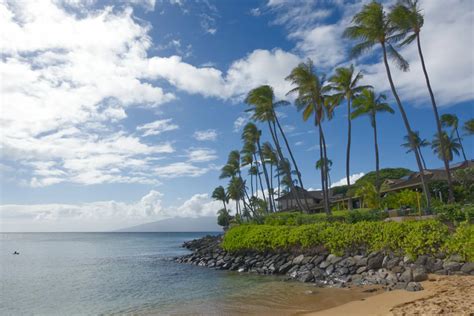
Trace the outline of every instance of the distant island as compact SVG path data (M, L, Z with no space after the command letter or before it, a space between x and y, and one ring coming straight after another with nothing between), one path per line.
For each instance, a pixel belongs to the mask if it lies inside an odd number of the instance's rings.
M209 216L207 217L190 218L178 217L170 218L153 222L143 224L125 228L117 230L116 232L218 232L223 231L221 227L217 225L216 217Z

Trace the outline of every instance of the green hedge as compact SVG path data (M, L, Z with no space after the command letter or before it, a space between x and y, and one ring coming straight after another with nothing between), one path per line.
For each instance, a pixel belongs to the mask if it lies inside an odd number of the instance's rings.
M387 213L383 211L364 209L357 209L359 210L345 211L334 211L331 216L328 217L325 213L309 214L305 214L297 212L282 212L269 214L264 219L264 224L273 226L286 225L293 226L326 222L337 222L354 223L364 221L378 221L387 217Z
M231 229L225 234L222 246L225 250L233 252L240 251L258 251L287 250L293 248L299 248L306 249L314 247L323 246L332 253L341 255L346 249L364 246L369 251L390 250L401 254L405 254L413 258L423 254L430 254L442 250L452 253L457 253L472 261L474 257L471 251L462 251L463 244L468 240L471 244L474 237L473 225L461 226L455 234L450 237L447 226L436 220L425 220L427 221L391 222L359 222L354 224L325 222L296 226L246 225L237 226Z
M470 222L474 221L474 205L449 204L437 206L434 209L434 213L438 215L439 218L443 221L447 221L455 223L459 223L465 221Z

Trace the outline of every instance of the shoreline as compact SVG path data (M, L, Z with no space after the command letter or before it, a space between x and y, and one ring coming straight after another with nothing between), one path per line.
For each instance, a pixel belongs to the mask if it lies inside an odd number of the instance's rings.
M472 315L474 312L474 276L457 276L459 275L446 276L434 275L430 274L428 280L421 283L425 290L414 292L409 292L401 290L397 290L386 292L372 296L362 300L357 300L331 308L320 311L308 313L305 315L322 316L353 315L436 315L444 314L449 315Z

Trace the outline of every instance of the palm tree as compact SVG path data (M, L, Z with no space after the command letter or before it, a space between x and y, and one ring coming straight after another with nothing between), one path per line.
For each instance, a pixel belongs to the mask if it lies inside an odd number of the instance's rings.
M350 189L350 160L351 138L351 101L364 89L369 87L367 86L362 86L358 85L359 81L364 77L360 71L356 73L353 64L349 67L340 67L336 69L336 73L330 79L332 89L338 91L333 96L338 104L340 102L345 98L347 102L347 109L348 133L346 153L346 178L348 190ZM349 195L348 210L352 210L352 199Z
M438 138L440 138L443 132L438 110L428 74L427 71L421 46L420 33L424 23L424 18L422 14L417 0L400 0L393 8L389 16L389 20L396 29L407 37L401 42L400 46L408 45L416 39L418 51L425 79L430 96L438 134ZM453 186L447 157L443 156L443 161L448 182L448 202L454 202ZM447 151L441 150L442 156ZM442 142L440 146L444 146Z
M244 215L243 214L240 207L240 201L244 199L245 193L244 194L245 189L245 185L241 177L232 177L228 185L227 191L228 193L229 198L235 201L236 205L236 213L240 216ZM244 207L245 209L245 204Z
M409 135L405 135L403 140L407 141L400 146L407 148L407 153L411 152L416 150L420 156L421 159L423 164L423 169L427 169L425 161L421 151L421 148L426 147L431 145L430 142L425 139L421 138L418 131L413 131L411 134L411 139Z
M352 20L353 25L347 28L344 32L344 37L360 41L352 48L352 56L357 56L371 49L378 44L382 47L383 59L387 75L390 85L392 93L395 99L403 120L407 133L410 135L412 131L407 115L396 90L392 77L389 63L388 62L388 54L394 60L399 68L404 71L408 71L409 65L391 44L403 39L403 34L396 33L397 31L390 22L387 17L381 4L374 1L363 6L361 11L354 16ZM423 166L418 151L414 151L417 165L420 173L420 177L426 201L426 205L429 210L430 207L430 195L423 171Z
M474 135L474 119L469 119L471 120L466 121L463 126L463 130L465 131L465 135L469 136Z
M325 165L324 162L324 161L320 159L316 162L315 166L316 170L321 170L321 169L323 166L324 165L328 166L327 167L328 175L328 184L330 188L332 183L330 175L330 171L333 164L332 160L328 158Z
M460 144L463 157L465 161L467 161L467 157L465 153L464 148L462 144L462 140L460 136L458 128L459 126L459 121L458 117L454 114L443 114L441 117L441 122L444 127L447 127L452 128L452 135L455 131L457 138L457 142Z
M319 132L320 156L321 161L327 162L327 157L325 140L322 126L322 122L327 114L330 107L328 93L332 87L325 84L325 76L320 77L316 74L312 60L308 59L307 63L300 63L297 67L292 70L290 74L286 79L292 83L295 87L287 93L297 93L298 95L295 101L295 105L299 111L303 111L303 120L306 121L314 114L314 123ZM328 166L323 164L321 171L321 178L323 193L325 213L332 214L329 206L328 183Z
M248 110L253 112L252 117L254 120L267 123L271 135L277 151L280 161L285 159L279 142L277 133L274 124L278 119L274 109L274 108L283 102L275 102L273 90L269 85L263 85L252 90L248 93L245 102L253 107ZM298 206L301 210L305 210L298 197L298 193L293 182L291 172L291 166L289 166L285 171L289 179L291 179L290 184L291 189L295 197ZM298 176L301 173L297 172ZM301 180L299 185L302 185Z
M386 96L382 94L377 96L372 89L364 89L359 96L356 97L353 104L354 110L351 114L352 119L365 115L369 116L370 122L373 129L374 145L375 152L376 172L376 178L375 185L377 192L381 192L380 191L381 184L379 180L379 172L380 168L379 161L379 155L377 135L377 126L376 117L377 113L389 113L393 114L394 110L390 106L388 103L384 102L386 100Z
M462 147L457 138L453 137L453 135L448 135L444 130L440 139L436 133L434 137L431 147L432 146L433 151L441 160L445 156L451 162L455 156L452 154L460 155L460 151L459 151ZM442 150L446 150L443 156Z
M276 153L272 146L269 142L265 142L262 147L262 152L264 160L270 165L270 175L269 177L270 181L269 194L273 201L273 204L276 205L275 200L275 192L273 182L273 170L275 166L277 166L278 162L278 158Z
M245 142L252 143L257 145L257 149L262 167L267 187L270 188L270 183L269 181L267 168L263 158L263 155L260 140L261 132L254 123L250 122L245 125L242 135L242 138ZM263 198L266 202L265 191L262 182L261 176L259 172L257 172L260 182ZM258 169L258 159L254 150L254 159L256 163ZM271 200L269 203L270 207L270 211L273 212L274 210Z
M222 201L224 206L224 209L227 213L227 208L226 204L228 203L229 199L228 195L225 191L224 187L220 186L219 186L215 188L212 194L212 198L218 201Z

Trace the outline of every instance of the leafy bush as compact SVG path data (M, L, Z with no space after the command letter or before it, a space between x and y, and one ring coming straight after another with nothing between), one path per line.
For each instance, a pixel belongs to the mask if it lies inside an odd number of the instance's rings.
M474 219L474 205L447 204L441 205L434 208L434 213L437 214L441 221L448 221L457 224L464 221L472 222Z
M382 211L366 209L357 209L359 210L346 211L348 210L340 211L333 211L331 216L328 217L325 213L310 214L306 214L295 212L280 212L267 215L264 220L264 224L275 226L284 225L295 226L325 222L337 222L354 223L362 221L375 221L382 220L387 217L386 212Z
M449 254L458 254L462 256L465 260L470 262L474 262L474 225L467 223L463 223L457 228L455 233L449 239L446 244L445 249Z
M448 227L437 220L427 220L425 221L393 222L360 222L353 224L334 222L336 223L323 222L312 224L297 226L243 225L232 228L225 234L222 246L229 251L241 251L252 250L256 251L283 250L295 247L305 249L314 247L323 246L332 253L341 254L346 250L356 247L364 247L369 251L389 250L402 253L414 258L422 254L431 254L443 248L449 238ZM450 249L457 251L455 247L464 240L469 239L472 244L473 230L471 225L467 232L460 232L455 235L458 241L454 242Z

